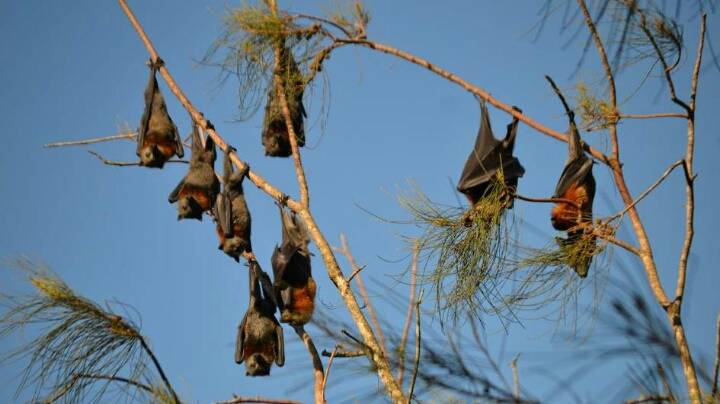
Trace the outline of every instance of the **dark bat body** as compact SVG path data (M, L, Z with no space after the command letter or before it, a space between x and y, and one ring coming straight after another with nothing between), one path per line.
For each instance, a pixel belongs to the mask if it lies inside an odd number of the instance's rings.
M563 245L568 245L577 242L582 237L590 237L594 245L594 236L585 234L587 230L581 225L592 224L592 209L596 188L596 184L592 171L593 161L584 153L579 133L575 124L571 120L568 147L569 157L557 185L553 197L573 201L577 206L564 202L556 203L551 212L551 223L555 229L568 232L568 238L562 241ZM587 259L575 264L575 271L582 277L586 277L591 261L591 256Z
M501 171L506 186L514 191L517 187L518 179L524 175L525 170L513 153L515 138L517 134L518 120L514 119L507 127L507 133L504 139L500 140L496 139L492 131L487 108L484 102L481 102L481 123L473 150L466 161L457 189L467 197L472 207L487 194L488 189L498 177ZM507 208L512 208L512 197L508 198Z
M275 76L269 86L267 103L265 109L263 128L261 137L266 155L274 157L289 157L292 153L287 127L276 92L275 83ZM305 142L304 127L304 119L306 115L303 103L304 81L290 50L283 48L283 54L281 58L283 61L280 76L285 87L290 115L298 146L304 146Z
M138 133L136 154L140 159L140 166L162 168L167 161L175 155L182 158L184 154L182 141L179 135L177 128L168 114L167 108L156 79L156 73L162 62L154 63L150 63L150 78L144 93L145 106Z
M193 121L192 142L192 154L188 172L168 197L170 203L177 203L178 215L178 220L185 219L193 219L202 220L202 213L213 208L220 189L220 184L214 170L214 165L216 157L216 151L214 141L208 136L204 148L198 132L197 126Z
M224 185L222 193L218 196L214 211L214 215L217 223L216 227L219 239L219 248L237 261L244 251L252 251L250 238L251 232L251 218L245 198L242 185L246 172L234 172L229 153L225 153L223 179Z
M251 260L249 270L250 301L248 309L238 329L235 356L235 360L237 364L245 363L247 376L269 376L273 361L281 368L284 364L284 347L283 330L274 315L276 308L272 287L270 280L266 273L261 269L256 261Z
M274 278L274 288L281 315L280 321L294 325L305 325L310 319L314 310L314 300L316 293L316 284L312 277L310 261L310 254L308 248L309 239L303 224L293 215L281 207L282 233L282 243L280 247L276 247L272 257L272 263Z

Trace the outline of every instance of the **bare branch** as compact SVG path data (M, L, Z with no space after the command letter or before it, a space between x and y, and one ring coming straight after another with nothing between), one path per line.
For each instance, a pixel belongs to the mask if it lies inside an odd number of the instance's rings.
M349 283L353 278L357 277L357 283L359 291L374 327L379 339L380 344L384 354L387 355L385 340L377 314L369 298L369 296L362 277L359 273L366 267L364 266L360 267L357 263L351 252L347 238L344 234L340 234L341 248L336 250L341 254L346 257L351 266L353 272L348 279Z
M340 347L340 345L336 345L331 354L326 368L324 374L322 385L323 394L323 398L325 396L326 386L334 359Z
M163 369L155 355L148 345L145 336L139 335L140 342L143 349L148 355L151 359L153 364L158 372L163 382L168 390L171 394L176 404L180 404L180 401L176 393L168 379Z
M137 132L133 131L133 132L122 133L120 134L102 137L93 138L74 141L65 141L50 143L43 145L44 148L53 148L73 146L84 145L127 139L133 139L137 137Z
M641 398L625 401L625 404L632 404L651 403L668 402L672 402L672 401L669 397L663 396L646 396Z
M711 395L714 396L718 394L718 380L720 368L720 316L718 314L716 330L717 328L716 345L716 352L714 365L713 370L713 374L711 382L712 384L711 391Z
M299 188L300 198L300 203L305 209L309 209L309 194L306 176L304 170L294 127L291 116L284 84L280 75L281 64L282 44L278 44L275 50L275 58L274 77L275 89L280 105L287 129L289 140L291 147L295 170Z
M303 342L311 357L313 366L314 382L314 395L316 404L321 404L325 403L324 390L324 371L322 362L316 348L309 334L305 331L303 326L293 326L294 330Z
M261 397L260 396L250 397L239 396L235 395L232 399L224 401L215 402L212 404L230 404L251 403L274 404L303 404L299 401L280 399L273 399Z
M415 304L415 316L416 320L415 337L415 356L412 376L408 393L407 403L410 404L412 399L416 381L420 362L421 352L421 317L420 306L422 302L424 294L424 290L421 290L420 294Z
M424 59L409 53L387 45L364 39L339 39L338 43L351 44L361 46L384 53L395 56L427 69L443 78L460 86L469 92L479 97L495 107L511 115L539 132L557 140L568 142L568 137L566 134L550 129L524 114L518 111L508 104L502 102L483 89L470 83L458 76ZM587 151L595 158L605 164L609 164L610 160L606 155L594 148L585 145Z
M405 350L407 342L411 320L413 315L414 303L416 299L417 271L419 251L419 242L416 240L413 245L411 264L411 270L410 289L408 299L408 306L404 325L402 331L400 343L398 347L398 383L402 386L404 377L405 365Z
M649 187L638 196L632 203L627 206L620 212L614 215L607 220L611 221L622 216L626 213L649 194L662 183L667 176L677 167L684 164L684 160L678 160L665 170L665 172Z
M643 114L622 114L622 113L617 116L621 119L645 119L668 118L680 118L687 119L688 115L681 113L665 113Z
M104 164L112 166L124 167L135 166L140 166L139 162L132 162L116 161L107 159L103 156L97 152L92 150L87 151L94 156ZM186 160L176 159L172 159L167 161L167 163L182 163L186 164L189 162Z
M568 204L575 207L579 209L579 204L572 200L561 198L541 198L529 197L521 195L516 193L514 196L518 199L529 202L540 203L563 203Z
M322 352L322 356L327 357L332 357L334 352L334 357L339 358L352 358L356 357L367 356L366 355L365 351L343 351L339 350L335 351L335 349L332 353L327 351L328 350L323 350Z
M520 400L520 393L519 374L518 369L517 362L519 358L520 354L517 354L510 363L511 368L513 377L513 393L516 401L519 402Z

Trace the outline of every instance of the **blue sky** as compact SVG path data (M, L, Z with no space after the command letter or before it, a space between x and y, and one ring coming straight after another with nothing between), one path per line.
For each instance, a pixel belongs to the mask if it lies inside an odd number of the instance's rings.
M42 149L47 142L115 134L123 121L135 128L142 111L142 91L147 79L147 53L116 3L87 0L60 2L30 0L0 4L0 111L4 111L0 169L0 257L11 259L24 254L48 264L79 292L96 300L116 299L134 306L142 316L143 329L182 396L200 403L229 398L232 393L311 400L311 381L308 358L291 329L286 328L287 366L273 369L273 378L251 379L232 361L236 327L243 315L247 299L245 269L218 251L211 221L178 221L166 198L186 168L175 164L160 170L103 166L82 148ZM339 235L344 232L371 285L384 284L404 295L405 289L391 277L404 271L406 264L390 262L408 254L399 236L414 229L380 223L357 206L390 218L407 218L394 197L412 179L435 200L451 203L457 198L452 190L472 144L479 120L477 104L470 94L416 66L363 49L349 48L338 51L325 66L330 84L330 111L326 126L321 124L321 88L308 96L308 146L303 153L316 220L332 244L339 245ZM536 43L528 32L538 20L540 2L414 1L366 1L372 16L369 38L418 54L480 86L548 126L563 131L566 125L560 106L542 76L549 73L568 92L579 79L595 84L602 76L593 51L577 77L571 77L583 43L575 42L564 48L568 35L560 35L555 16ZM291 160L264 158L260 137L261 115L238 124L235 82L217 87L217 70L196 64L220 32L219 17L237 2L184 2L158 0L130 4L180 86L252 168L288 194L297 195ZM702 75L698 98L696 158L696 238L690 264L684 319L695 355L709 357L714 341L714 324L720 305L718 295L720 254L716 234L718 221L716 178L720 140L715 123L720 91L719 71L708 68ZM636 196L685 152L685 123L679 120L625 121L620 126L622 157L630 188ZM648 229L664 286L673 291L684 223L683 180L679 170L638 207ZM576 346L552 333L556 323L528 319L506 331L494 319L487 319L490 346L495 351L505 339L508 353L525 352L519 366L524 386L541 398L552 386L529 369ZM521 125L515 151L528 171L519 184L523 195L549 196L566 158L566 146ZM253 186L245 187L253 219L253 245L263 267L270 272L269 257L281 234L276 206ZM659 81L652 79L635 93L646 65L628 70L618 81L621 110L628 113L677 112L664 95L658 98ZM626 369L622 362L606 362L573 386L583 400L593 401ZM621 204L605 167L598 165L595 170L599 190L595 209L600 215L614 212ZM341 301L317 256L312 262L322 308L339 316ZM678 94L687 95L697 30L693 22L684 30L688 51L675 75ZM514 213L551 237L547 206L518 203ZM352 392L379 386L372 377L354 379L328 392L329 401L352 398ZM90 147L115 160L135 160L133 142L119 142ZM0 402L12 402L19 363L0 368ZM610 271L643 279L640 264L618 251ZM171 114L183 134L190 130L187 115L161 82ZM279 1L282 7L318 13L331 8L326 1ZM2 290L24 290L17 275L4 269L0 274ZM491 109L492 122L498 131L510 120L504 113ZM720 44L717 13L707 19L714 43ZM592 132L584 138L601 149L609 147L602 134ZM382 309L389 322L400 323L402 315ZM13 338L0 341L3 352L19 340ZM569 372L562 364L551 367L561 376ZM331 342L318 344L320 349L333 347ZM438 321L426 325L439 330ZM573 401L568 395L556 401Z

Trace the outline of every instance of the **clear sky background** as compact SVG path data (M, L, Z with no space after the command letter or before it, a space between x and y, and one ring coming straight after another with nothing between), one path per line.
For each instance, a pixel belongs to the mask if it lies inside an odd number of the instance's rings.
M115 1L85 0L67 2L28 0L0 2L0 110L4 114L0 159L0 256L9 259L25 254L49 265L80 293L99 301L114 299L130 304L142 315L142 327L182 397L199 402L228 399L233 393L312 400L310 361L292 330L286 327L287 357L285 368L274 368L270 378L247 378L233 359L235 332L247 304L247 270L219 252L211 220L177 222L175 209L166 199L187 167L173 164L161 170L104 166L82 148L42 149L44 143L114 134L124 121L136 128L142 111L142 92L147 80L146 51ZM320 121L321 90L308 95L308 146L303 153L314 214L330 242L338 246L340 233L346 233L385 319L397 326L403 317L380 300L380 283L406 294L391 275L402 273L408 262L389 263L408 254L398 234L415 233L414 228L381 224L357 206L390 218L407 218L394 197L411 179L436 201L455 202L453 188L475 136L479 119L477 103L468 93L416 66L363 49L348 48L338 51L326 65L330 86L330 112L325 129ZM368 1L370 38L416 53L478 85L546 125L561 131L567 126L558 101L542 77L548 73L568 92L579 78L592 84L602 78L593 49L577 77L571 77L582 47L582 39L563 47L570 35L559 33L559 15L552 18L536 43L528 32L537 22L541 1ZM260 141L261 114L244 123L233 122L237 114L235 81L217 87L217 70L196 65L220 31L220 15L238 2L154 0L129 2L179 85L254 170L291 195L297 195L291 159L265 158ZM708 368L714 341L714 322L720 308L717 190L720 144L717 126L720 85L718 70L708 65L701 77L697 114L696 172L696 237L689 270L684 319L695 357ZM624 382L625 362L599 360L587 377L571 376L576 396L553 394L554 384L537 369L550 370L560 378L567 377L583 357L566 353L579 343L562 337L570 331L551 322L533 319L540 313L523 313L524 321L505 330L495 321L486 317L489 347L496 354L505 342L504 372L513 353L523 352L519 368L524 387L537 397L556 402L603 402ZM622 155L630 188L636 196L685 153L685 121L660 120L620 123ZM684 222L684 187L680 170L638 206L649 231L664 286L673 291ZM515 151L528 171L519 186L524 195L545 196L551 194L566 157L566 145L544 136L521 124ZM277 207L251 184L245 188L253 218L253 245L263 267L270 272L269 257L280 236ZM679 112L664 96L657 97L661 83L653 78L638 90L644 66L621 75L618 86L623 113ZM342 303L318 256L313 259L319 306L332 315L340 315ZM328 398L332 403L381 386L373 377L346 376L335 388L331 377ZM599 192L595 207L599 215L615 212L621 204L604 166L595 166ZM695 21L685 28L688 51L675 75L679 95L686 97L697 32ZM518 203L514 213L550 237L549 206ZM13 402L21 363L0 367L0 402ZM135 160L134 142L119 142L90 147L115 160ZM640 263L617 251L610 272L642 280ZM187 114L161 81L171 114L183 134L190 132ZM331 8L326 1L279 1L282 7L317 13ZM26 290L17 274L3 268L0 277L2 290ZM720 46L720 18L709 15L709 35ZM502 133L509 116L490 108L494 128ZM591 133L584 138L601 149L609 148L603 134ZM0 340L0 351L6 351L23 337ZM311 327L320 349L333 348ZM587 345L602 341L603 335L591 333ZM425 326L439 331L438 321Z

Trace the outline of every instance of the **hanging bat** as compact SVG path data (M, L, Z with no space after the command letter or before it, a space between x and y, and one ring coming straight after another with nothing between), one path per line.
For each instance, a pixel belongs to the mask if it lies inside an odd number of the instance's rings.
M214 210L215 219L217 223L216 228L219 239L219 248L237 261L242 253L251 251L251 218L244 195L242 183L247 173L247 168L242 172L234 172L229 152L235 150L229 148L224 157L224 165L223 180L224 184L223 191L218 195Z
M159 58L157 62L150 61L150 77L144 93L145 105L138 132L136 155L140 158L139 165L147 167L162 168L167 161L175 155L179 157L184 157L183 144L177 129L168 113L166 105L156 79L156 72L163 63Z
M592 172L593 161L585 154L576 125L571 122L568 146L568 159L556 187L553 198L561 198L575 202L577 206L562 202L556 204L552 209L551 220L553 227L558 230L566 231L583 223L592 222L592 206L594 198L596 185Z
M271 259L273 270L276 299L281 313L280 321L294 325L305 325L310 319L314 310L314 300L316 293L316 284L311 275L310 254L308 247L309 239L305 227L294 214L287 212L281 205L282 235L282 243L280 247L276 247Z
M303 103L304 80L290 50L283 46L281 57L281 67L279 75L283 82L292 123L298 146L301 147L305 145L304 120L306 113ZM267 156L278 157L289 157L292 153L288 131L276 91L274 74L270 82L261 138Z
M569 156L557 185L553 198L561 198L574 202L577 206L564 202L556 203L551 212L551 222L554 228L561 231L567 231L569 238L557 240L563 248L585 240L589 241L589 249L594 248L595 238L588 227L581 225L592 224L592 208L596 187L595 179L592 173L593 160L588 157L583 149L579 133L573 119L571 117L568 147ZM572 264L577 274L581 277L587 276L592 257L592 251L575 254L578 258Z
M284 346L283 331L274 314L276 310L271 282L267 274L261 269L256 261L250 259L249 276L250 300L248 309L238 329L235 356L235 362L239 364L245 362L246 376L269 376L273 361L281 368L284 364Z
M178 219L193 219L202 220L202 213L211 209L215 202L220 189L219 181L214 170L216 155L215 143L208 135L204 148L196 125L193 121L192 140L192 153L188 172L168 197L170 203L177 203Z
M507 128L507 132L505 138L501 140L496 139L491 128L488 111L485 102L481 100L480 104L481 112L481 122L473 150L468 157L457 186L458 191L465 194L472 207L485 196L490 186L501 171L506 186L514 192L517 186L518 179L524 175L525 170L516 157L512 154L517 133L518 119L514 118ZM512 208L513 202L512 196L508 194L508 200L505 208ZM518 108L514 107L517 111L521 112Z

